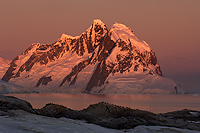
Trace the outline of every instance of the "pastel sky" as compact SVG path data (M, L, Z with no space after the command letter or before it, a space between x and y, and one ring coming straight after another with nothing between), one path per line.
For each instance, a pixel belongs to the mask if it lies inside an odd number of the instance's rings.
M0 0L0 57L11 60L16 56L20 54L33 43L37 42L42 43L53 43L64 33L74 36L79 35L87 29L93 22L93 20L99 18L110 28L115 22L122 23L131 28L140 40L145 40L152 48L155 52L161 67L164 76L174 80L186 89L190 89L196 86L200 86L200 7L200 0L100 0L23 0Z

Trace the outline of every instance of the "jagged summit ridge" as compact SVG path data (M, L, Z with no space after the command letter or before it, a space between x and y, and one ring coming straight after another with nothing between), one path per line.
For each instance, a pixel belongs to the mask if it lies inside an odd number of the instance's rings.
M122 24L116 23L108 30L106 25L101 20L97 19L93 23L88 29L79 36L74 37L64 34L53 44L39 44L39 43L31 45L25 52L18 56L11 62L10 66L3 77L4 81L16 83L28 88L33 91L46 92L63 92L78 93L82 92L91 93L144 93L146 89L144 84L148 84L148 88L151 90L161 88L162 92L174 93L174 82L162 77L162 73L155 54L148 44L138 39L132 31L131 29ZM167 85L163 91L162 85L157 84L161 80L166 81ZM155 78L154 82L150 82L151 80ZM118 84L118 87L114 86Z
M24 70L29 71L33 66L37 64L46 65L50 62L53 62L64 56L66 56L69 52L73 54L75 53L75 56L83 56L92 53L93 51L97 46L102 38L106 33L108 28L104 26L106 25L99 25L95 20L94 23L83 33L78 37L73 37L66 35L62 35L60 39L58 39L55 43L51 44L42 44L38 43L36 44L32 44L25 52L18 56L12 61L10 69L7 71L7 75L3 77L4 82L5 81L9 81L10 78L20 77L21 72L26 71ZM70 57L66 57L67 60Z

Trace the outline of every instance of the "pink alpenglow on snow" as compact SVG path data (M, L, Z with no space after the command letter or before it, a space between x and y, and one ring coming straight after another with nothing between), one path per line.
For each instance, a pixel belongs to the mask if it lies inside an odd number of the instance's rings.
M78 93L88 93L109 94L107 93L116 94L127 94L150 93L181 93L185 92L180 87L180 86L173 81L164 77L163 76L158 62L155 53L147 43L138 39L131 29L122 24L116 23L109 29L107 27L101 20L97 19L93 23L88 29L79 36L74 37L64 34L53 44L33 44L20 55L14 58L2 79L7 82L23 86L25 88L30 92L55 92ZM11 92L15 92L14 88Z

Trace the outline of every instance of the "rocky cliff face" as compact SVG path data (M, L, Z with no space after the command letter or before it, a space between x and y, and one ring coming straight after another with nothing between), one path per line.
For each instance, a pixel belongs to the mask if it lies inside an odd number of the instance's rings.
M25 52L18 56L11 62L10 66L3 77L2 80L9 82L13 82L24 86L32 91L39 91L80 93L80 92L93 93L179 93L180 91L177 85L172 81L163 77L155 53L146 42L139 40L129 28L122 24L116 23L108 30L105 24L100 20L94 20L94 23L83 33L79 36L74 37L63 34L54 44L32 44Z

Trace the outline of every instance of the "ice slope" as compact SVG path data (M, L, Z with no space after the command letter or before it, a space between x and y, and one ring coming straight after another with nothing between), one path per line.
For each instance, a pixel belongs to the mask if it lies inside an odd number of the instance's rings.
M149 45L145 42L144 41L140 41L135 35L133 31L132 32L131 28L127 27L123 24L117 23L115 23L111 28L110 32L112 33L111 39L116 42L119 38L126 42L127 43L129 43L129 41L140 51L142 52L147 51L151 51L151 49Z
M154 74L155 75L151 75L148 73L134 73L122 74L118 73L113 76L109 76L107 79L104 87L97 87L93 89L91 93L100 93L98 92L109 94L153 94L174 94L179 93L183 94L184 92L182 88L173 81L164 77Z
M2 76L4 75L6 71L9 67L9 65L10 61L8 60L6 60L0 57L0 94L10 93L15 92L15 93L22 92L27 92L25 88L21 86L14 84L6 82L1 80Z
M15 84L6 82L2 80L0 80L0 94L15 93L29 93L30 91L31 90L27 90L25 87Z

